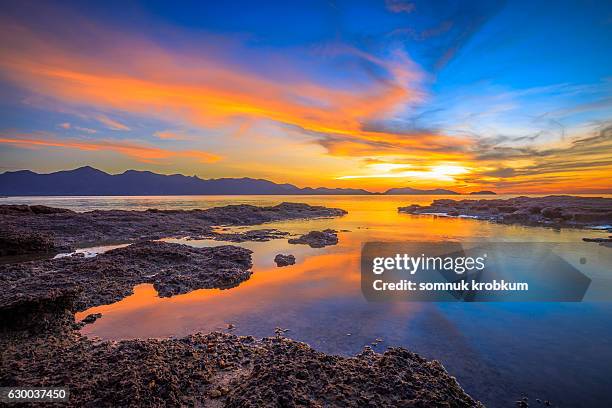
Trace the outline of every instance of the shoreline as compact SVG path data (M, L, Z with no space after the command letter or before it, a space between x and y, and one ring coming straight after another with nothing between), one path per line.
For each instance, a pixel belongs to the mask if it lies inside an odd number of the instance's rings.
M522 196L508 199L481 199L463 200L441 199L434 200L430 206L424 206L413 204L398 208L398 212L415 215L423 215L475 219L504 224L558 228L577 228L594 231L612 231L612 198L568 196L557 196L531 197Z
M304 343L282 337L283 329L278 329L277 336L260 339L223 333L195 334L178 339L148 340L97 341L80 334L81 325L96 321L97 315L86 316L80 323L75 322L74 312L123 298L131 292L135 283L152 282L161 296L171 296L203 287L232 287L249 278L252 264L250 250L232 245L202 248L156 241L139 241L125 247L114 249L91 258L76 255L0 265L0 318L4 323L0 331L1 361L0 386L69 386L71 393L69 406L93 404L167 404L173 406L207 404L232 407L272 405L352 405L387 406L412 404L427 406L480 407L484 406L470 397L438 361L426 360L403 348L390 348L380 355L367 346L358 356L344 357L320 353ZM132 214L130 233L141 233L152 226L146 219L169 215L184 221L206 213L207 221L199 227L212 232L212 220L230 220L235 225L254 225L256 220L311 218L345 215L343 210L286 203L277 207L229 206L200 211L86 212L86 221L102 213L107 228L113 225L108 219ZM48 208L28 208L16 212L3 208L0 217L16 229L47 225L45 231L63 243L80 242L69 233L76 231L79 238L87 237L91 230L77 231L78 225L66 231L58 227L82 219L77 213ZM311 231L295 242L317 247L338 243L334 230ZM257 230L273 236L227 234L229 239L273 239L287 236L266 230ZM115 219L119 225L104 232L110 237L126 230L121 220ZM176 222L170 229L186 225Z

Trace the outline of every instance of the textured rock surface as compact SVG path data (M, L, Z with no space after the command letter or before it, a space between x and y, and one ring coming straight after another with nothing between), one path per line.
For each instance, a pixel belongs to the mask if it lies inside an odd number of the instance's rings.
M398 208L399 211L412 214L446 214L452 216L468 216L502 223L562 227L581 227L593 225L612 225L612 198L564 196L528 197L523 196L509 199L475 200L462 200L458 201L447 199L434 200L430 206L412 205Z
M238 242L236 243L249 241L262 242L284 238L290 233L277 230L278 229L255 229L257 230L252 230L241 232L222 233L220 232L216 233L213 239L221 241Z
M203 288L226 288L235 286L251 276L251 251L244 248L230 245L202 248L196 248L185 245L153 241L145 241L109 251L92 258L87 258L80 256L71 256L50 260L43 260L0 265L0 316L11 314L15 308L22 308L21 314L26 314L25 308L34 307L39 301L64 295L68 292L74 295L74 310L83 310L89 307L111 303L131 294L134 286L140 283L152 283L162 298Z
M331 245L336 245L338 242L337 231L331 229L327 229L322 231L311 231L308 233L297 238L290 239L287 241L291 244L304 244L308 245L313 248L320 248Z
M368 350L355 357L330 356L316 351L305 344L277 336L260 340L221 333L196 334L180 339L158 340L154 339L113 342L94 342L71 330L20 338L0 336L0 386L68 386L70 390L70 406L200 406L256 407L267 406L292 407L296 406L445 407L479 407L483 405L470 398L438 362L426 360L402 348L390 349L381 355Z
M291 265L295 264L295 256L291 255L277 254L274 259L274 261L277 265L278 267L282 267Z
M63 248L56 246L53 238L48 234L26 230L25 231L9 226L2 226L0 229L0 256L9 256L42 253L56 253Z
M212 231L212 226L225 225L253 225L279 220L343 216L347 212L339 209L296 203L283 203L272 207L260 207L249 205L232 205L201 210L161 210L151 209L143 211L109 210L102 211L98 210L80 213L64 209L39 206L30 206L0 205L0 236L9 236L3 231L13 231L26 236L41 234L50 240L50 245L42 245L41 250L46 252L48 248L67 249L94 243L122 243L146 239L157 239L165 237L179 237L196 236L214 238L220 235ZM34 247L27 242L17 238L0 241L0 254L6 254L10 250L10 254L29 253ZM233 236L234 240L240 239L247 240L249 235ZM255 233L254 238L258 239L262 236Z

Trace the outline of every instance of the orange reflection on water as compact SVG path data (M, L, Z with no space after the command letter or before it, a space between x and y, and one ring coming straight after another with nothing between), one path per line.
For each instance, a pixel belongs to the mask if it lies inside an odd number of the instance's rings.
M77 314L76 319L81 319L89 313L102 313L103 317L94 324L84 327L82 332L109 339L160 337L224 328L228 322L240 321L241 325L266 325L273 321L290 326L309 323L316 325L320 313L338 314L338 319L353 320L363 325L367 324L364 316L351 316L352 311L358 309L365 313L379 307L366 303L361 293L360 280L360 253L363 243L374 241L504 240L525 241L581 241L581 232L499 225L475 220L401 214L397 213L397 207L414 203L428 204L433 197L403 197L399 196L377 197L359 196L337 197L292 197L292 201L345 209L349 212L345 217L313 220L298 220L273 223L265 226L297 234L328 228L339 230L339 245L318 249L288 244L286 239L263 242L249 242L238 244L253 250L253 273L250 279L231 289L203 289L167 298L160 298L151 284L136 285L133 295L113 304L95 307ZM416 303L396 303L385 306L387 312L401 315L403 326L423 307ZM295 265L279 268L272 262L277 253L294 254L297 260ZM282 197L261 197L258 205L273 205L287 199ZM196 246L224 245L222 242L170 240ZM228 204L240 201L228 198Z

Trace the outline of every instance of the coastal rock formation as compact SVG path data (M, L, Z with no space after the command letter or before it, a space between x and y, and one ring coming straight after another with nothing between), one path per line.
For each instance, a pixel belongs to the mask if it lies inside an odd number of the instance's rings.
M250 336L243 337L222 333L196 334L178 339L131 340L116 342L95 342L70 330L25 337L15 334L10 337L0 336L0 385L70 387L70 406L210 406L214 399L218 406L238 407L283 406L368 406L372 407L413 406L483 407L471 398L437 361L428 361L402 348L393 348L380 355L368 349L355 357L330 356L316 351L305 344L278 336L258 340Z
M249 205L232 205L201 210L166 210L150 209L145 211L99 210L79 213L68 210L41 206L9 205L0 205L0 223L3 231L14 231L7 240L0 240L0 254L21 254L33 251L44 252L103 242L124 243L147 239L157 239L167 237L180 238L190 236L208 237L212 238L219 237L218 233L213 232L213 226L226 225L254 225L272 221L342 216L347 212L340 209L297 203L282 203L272 207L260 207ZM32 231L45 238L33 238ZM240 239L246 240L252 237L243 234ZM260 239L261 234L254 234L255 239ZM19 238L20 234L26 234L23 238ZM230 236L230 240L239 238Z
M287 241L291 244L304 244L308 245L313 248L320 248L331 245L336 245L338 242L337 231L331 229L327 229L322 231L311 231L308 233L297 238L292 238Z
M29 314L48 303L45 299L54 299L72 294L70 310L74 312L120 300L131 293L134 286L141 283L152 283L162 298L205 288L227 288L235 286L251 277L251 251L245 248L230 245L202 248L196 248L185 245L153 241L145 241L109 251L92 258L80 256L70 256L54 259L0 265L0 317L8 316L16 310L23 314Z
M438 361L429 361L402 348L391 348L379 355L367 347L361 354L350 358L327 355L314 350L306 344L278 337L262 339L261 343L266 352L255 354L251 371L230 387L226 402L226 407L295 406L358 406L381 407L417 406L479 407L483 406L466 394L454 378L449 375Z
M398 208L399 212L414 214L439 214L453 216L467 216L480 219L509 224L537 225L559 227L581 227L599 225L612 225L612 198L564 196L528 197L523 196L509 199L475 200L462 200L458 201L449 199L434 200L430 206L412 205Z
M42 253L56 253L62 249L61 247L56 245L53 239L49 234L27 230L19 229L9 226L2 226L0 229L0 256L9 256Z
M278 267L282 267L291 265L295 264L295 256L291 255L277 254L274 259L274 261L277 265Z
M216 240L234 242L238 243L247 241L264 242L276 239L284 238L290 233L273 229L258 229L256 230L251 230L242 232L222 233L216 233L212 238Z

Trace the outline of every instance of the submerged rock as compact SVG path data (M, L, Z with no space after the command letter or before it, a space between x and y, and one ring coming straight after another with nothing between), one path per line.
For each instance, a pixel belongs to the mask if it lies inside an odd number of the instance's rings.
M297 238L290 239L287 241L291 244L304 244L308 245L313 248L321 248L326 246L335 245L338 243L337 231L331 229L327 229L322 231L311 231L308 233Z
M291 255L277 254L274 259L274 261L277 265L278 267L282 267L291 265L295 264L295 256Z

